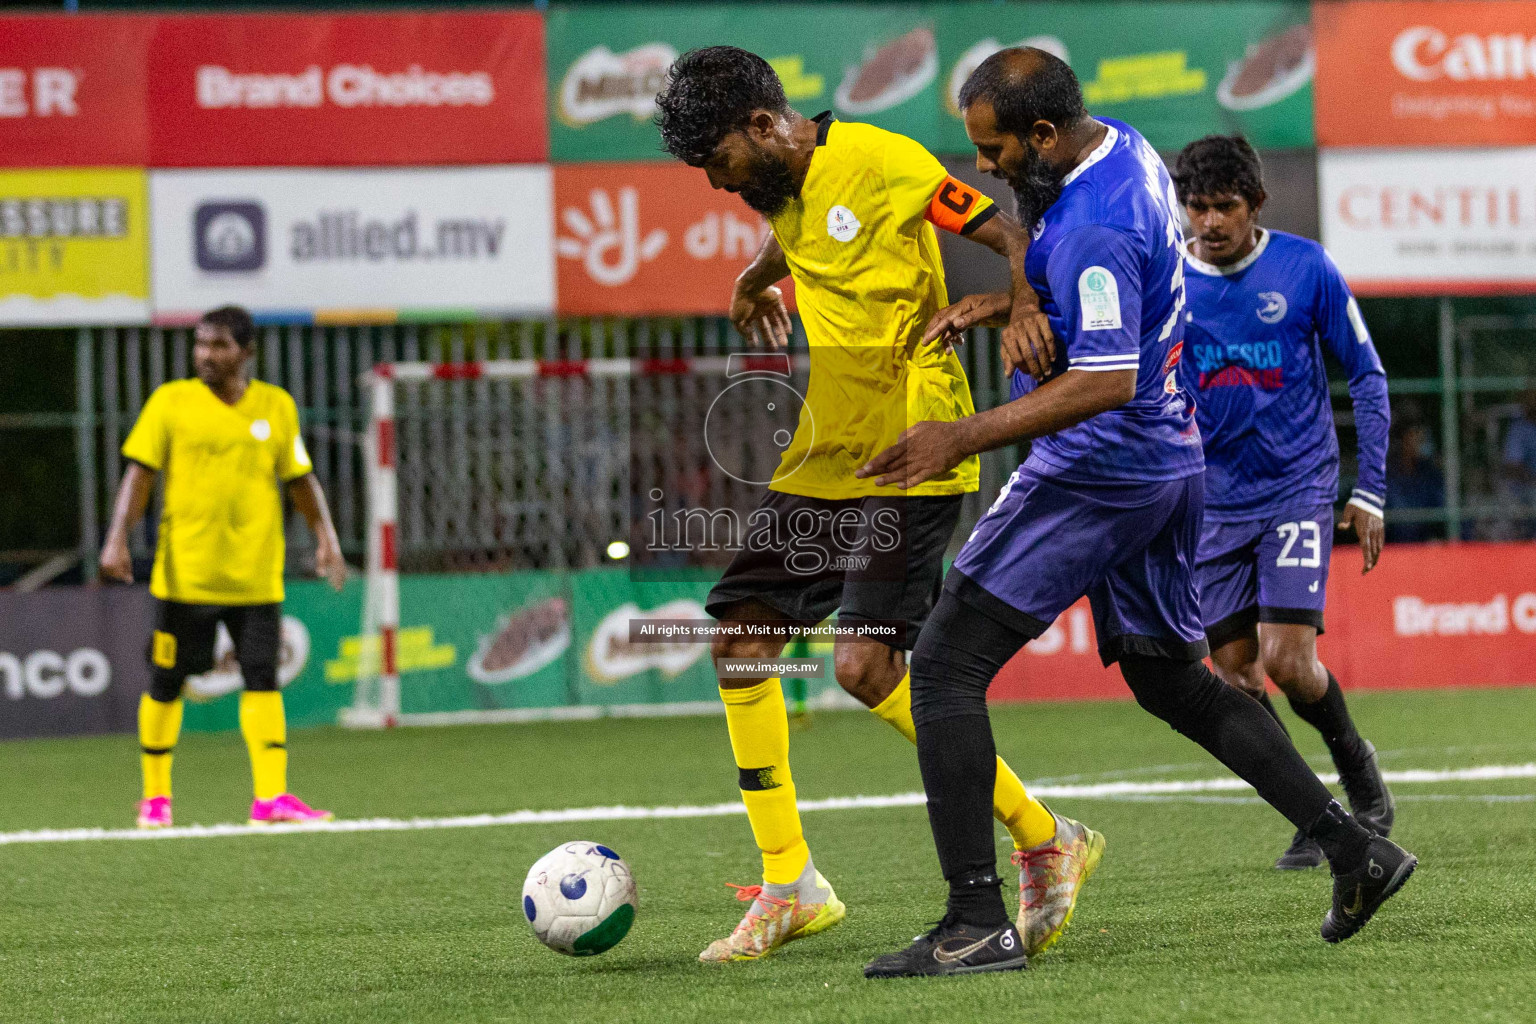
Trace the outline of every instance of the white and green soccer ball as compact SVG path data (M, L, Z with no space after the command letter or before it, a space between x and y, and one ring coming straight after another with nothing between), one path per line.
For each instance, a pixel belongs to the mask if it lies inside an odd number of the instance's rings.
M603 953L618 944L630 930L637 911L636 887L628 865L611 849L598 843L579 841L564 843L538 860L530 869L523 888L523 911L537 940L559 953L574 956L588 956Z

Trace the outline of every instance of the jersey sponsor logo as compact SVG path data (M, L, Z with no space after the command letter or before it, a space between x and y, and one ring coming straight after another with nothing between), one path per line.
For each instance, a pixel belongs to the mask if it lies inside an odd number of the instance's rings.
M265 419L258 419L251 422L249 429L251 434L256 440L264 442L268 440L271 436L272 431L270 422Z
M1283 388L1283 347L1279 340L1222 344L1192 344L1190 351L1197 374L1197 386L1202 390L1219 387L1258 387L1266 391L1274 391Z
M862 225L850 209L842 205L834 205L827 213L827 231L830 236L840 242L845 243L852 241L858 233Z
M1184 344L1181 340L1171 348L1168 355L1165 359L1163 367L1163 371L1172 371L1178 364L1182 355Z
M1259 319L1266 324L1276 324L1285 317L1288 310L1288 304L1284 295L1278 292L1259 292L1261 303L1256 312Z
M1112 273L1102 266L1090 266L1079 275L1078 287L1083 331L1117 330L1123 326L1117 283Z
M1177 370L1170 370L1165 378L1164 389L1165 393L1169 395L1174 395L1178 393L1179 387L1177 381Z

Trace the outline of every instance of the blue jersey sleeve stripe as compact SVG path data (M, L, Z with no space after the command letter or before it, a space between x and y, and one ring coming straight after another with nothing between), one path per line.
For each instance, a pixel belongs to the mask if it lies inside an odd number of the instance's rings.
M1352 496L1362 498L1379 506L1384 505L1384 498L1362 488L1357 487L1352 490Z
M1099 355L1083 356L1070 358L1069 362L1073 365L1081 363L1121 361L1128 359L1139 360L1139 350L1131 352L1107 355Z
M1090 372L1116 371L1128 369L1139 370L1139 363L1135 362L1125 363L1077 365L1070 366L1069 369Z

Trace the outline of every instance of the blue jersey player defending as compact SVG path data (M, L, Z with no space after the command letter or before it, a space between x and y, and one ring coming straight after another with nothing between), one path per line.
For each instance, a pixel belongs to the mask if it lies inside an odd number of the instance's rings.
M1358 439L1358 480L1338 525L1358 534L1368 572L1381 554L1389 412L1385 375L1357 305L1339 271L1319 243L1257 226L1256 217L1266 198L1258 155L1241 137L1210 136L1192 143L1181 152L1173 178L1193 230L1186 258L1187 317L1182 369L1195 397L1207 468L1205 518L1197 560L1202 612L1217 674L1259 701L1280 720L1263 687L1266 672L1288 699L1297 715L1322 732L1357 821L1384 836L1390 833L1394 804L1377 766L1374 747L1357 732L1336 679L1317 659L1316 638L1321 633L1340 461L1322 353L1330 353L1348 373ZM1320 866L1325 854L1300 830L1275 867L1293 870Z
M960 92L968 134L978 149L978 169L1006 178L1018 197L1020 220L1034 231L1024 270L1058 341L1042 350L1004 352L1041 384L1016 371L1011 403L952 422L918 422L859 472L908 487L949 469L970 454L1029 439L1034 446L959 554L910 660L913 710L931 827L950 894L941 923L906 948L869 963L866 977L890 977L1010 970L1025 966L1023 944L1003 905L990 818L995 750L986 704L987 688L1002 665L1085 593L1092 605L1102 659L1117 663L1139 704L1214 754L1324 850L1334 874L1333 904L1322 925L1323 938L1336 942L1355 933L1413 871L1414 857L1355 822L1308 767L1280 727L1258 704L1210 673L1194 574L1204 501L1204 464L1194 408L1178 376L1185 310L1182 234L1172 182L1152 147L1127 124L1090 118L1068 65L1036 48L1004 49L981 64ZM1009 298L980 295L936 315L931 336L1008 314Z

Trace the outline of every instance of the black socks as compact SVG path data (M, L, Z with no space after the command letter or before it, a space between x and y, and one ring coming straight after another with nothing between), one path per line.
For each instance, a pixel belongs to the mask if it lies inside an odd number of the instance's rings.
M1342 692L1333 674L1328 672L1328 688L1320 699L1312 703L1302 703L1293 698L1288 698L1292 710L1301 718L1320 732L1337 767L1342 771L1355 766L1363 759L1365 748L1347 709Z
M1328 858L1332 874L1345 874L1359 866L1365 856L1373 835L1351 817L1337 801L1333 799L1313 823L1304 829L1305 834L1317 842Z
M1001 894L1001 880L997 873L991 809L996 769L996 754L989 718L969 714L917 724L917 743L931 827L943 873L949 884L949 915L960 922L984 927L1006 923L1008 918Z
M1255 788L1261 797L1301 830L1311 827L1334 798L1296 750L1285 732L1259 703L1246 694L1220 681L1202 662L1124 654L1120 659L1121 671L1140 705L1213 754L1219 761Z

